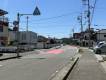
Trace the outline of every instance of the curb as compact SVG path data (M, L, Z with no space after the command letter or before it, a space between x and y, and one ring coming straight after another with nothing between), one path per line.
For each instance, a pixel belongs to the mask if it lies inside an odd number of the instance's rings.
M17 59L15 58L19 59L24 56L22 55L21 55L17 57L17 55L15 55L13 56L2 57L1 55L0 61L8 60L13 59ZM29 52L25 52L25 54L29 53L34 51L27 51ZM22 54L23 54L23 53L22 52ZM25 55L25 56L26 56L27 55Z
M73 63L70 63L67 65L62 69L51 79L49 80L66 80L70 73L71 72L78 61L79 60L79 56L75 56L74 59L74 61L70 61ZM73 58L72 57L72 59L73 59Z
M16 55L15 57L11 57L0 59L0 61L8 60L11 59L20 58L22 56L17 57Z
M79 57L77 57L73 63L71 67L67 73L64 77L63 80L66 80L71 72L78 61L79 59Z

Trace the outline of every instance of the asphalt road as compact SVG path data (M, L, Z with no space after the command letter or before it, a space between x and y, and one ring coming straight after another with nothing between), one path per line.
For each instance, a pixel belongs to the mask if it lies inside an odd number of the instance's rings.
M76 47L68 46L64 46L59 49L47 50L45 51L47 52L40 50L39 51L38 50L39 54L36 54L36 51L29 55L23 57L19 59L15 59L3 61L0 62L0 80L50 80L53 76L54 78L55 74L69 62L71 57L75 55L77 53L77 49Z

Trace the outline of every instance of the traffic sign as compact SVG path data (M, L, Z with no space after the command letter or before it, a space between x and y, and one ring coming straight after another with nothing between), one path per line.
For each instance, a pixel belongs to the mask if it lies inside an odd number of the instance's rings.
M35 11L34 9L33 15L41 15L39 8L36 6Z

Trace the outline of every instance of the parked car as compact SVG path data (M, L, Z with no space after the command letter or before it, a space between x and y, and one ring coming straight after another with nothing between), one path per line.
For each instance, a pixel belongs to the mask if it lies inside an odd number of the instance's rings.
M93 49L94 51L102 45L106 43L105 41L102 41L98 43L97 42L96 46L93 47Z
M106 43L103 44L99 46L100 47L95 48L95 53L98 54L106 53Z

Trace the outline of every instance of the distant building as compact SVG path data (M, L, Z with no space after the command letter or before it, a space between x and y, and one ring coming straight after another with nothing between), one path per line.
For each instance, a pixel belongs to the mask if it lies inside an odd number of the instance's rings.
M22 44L35 44L36 46L37 42L37 33L30 31L20 31L19 36L19 43Z
M38 35L38 42L47 42L48 40L49 39L41 35Z
M7 14L8 14L8 12L1 9L0 10L0 46L4 46L8 44L8 27L9 25L8 18L4 16Z
M74 33L73 36L73 38L77 40L78 39L79 40L81 36L81 33Z
M74 33L73 36L74 44L80 45L78 44L80 44L81 34L82 33Z
M37 42L37 33L30 31L21 31L19 32L18 43L21 45L31 45L36 46ZM12 30L9 30L9 37L8 35L9 39L8 42L9 40L9 45L13 45L16 46L17 44L17 32Z
M55 39L56 43L61 43L64 42L60 39Z

